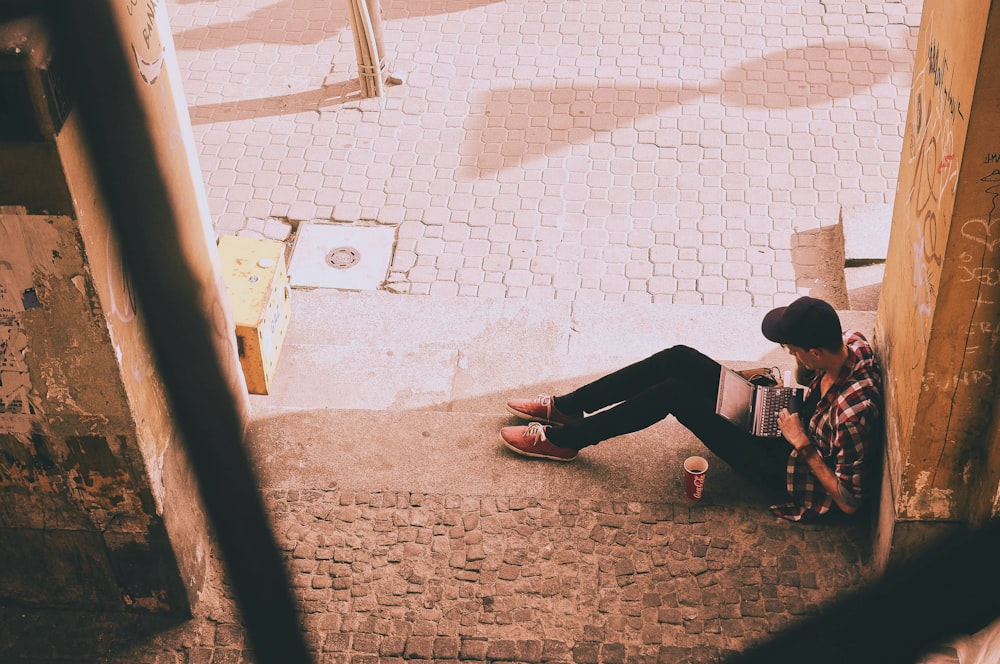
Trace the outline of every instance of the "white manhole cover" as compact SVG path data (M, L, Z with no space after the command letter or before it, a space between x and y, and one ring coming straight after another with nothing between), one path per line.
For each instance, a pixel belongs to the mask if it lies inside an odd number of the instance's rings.
M294 288L334 288L346 290L379 290L386 279L395 244L397 227L381 226L354 226L317 222L304 222L297 233L289 267L290 285Z
M344 247L338 247L333 249L327 254L326 259L327 264L336 269L345 269L350 268L357 264L360 260L360 253L356 248L346 246Z

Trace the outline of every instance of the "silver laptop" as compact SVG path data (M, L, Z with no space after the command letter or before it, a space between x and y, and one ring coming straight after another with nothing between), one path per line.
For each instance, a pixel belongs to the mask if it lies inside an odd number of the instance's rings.
M766 437L778 437L782 435L778 426L777 415L784 407L791 412L797 412L801 407L806 391L802 388L754 385L737 372L726 367L722 367L717 402L716 413L753 436Z

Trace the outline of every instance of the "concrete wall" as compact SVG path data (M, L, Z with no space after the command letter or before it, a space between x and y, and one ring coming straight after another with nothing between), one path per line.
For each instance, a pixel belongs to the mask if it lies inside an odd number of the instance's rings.
M36 192L0 192L0 298L0 603L41 606L114 608L185 613L198 598L206 573L210 541L196 486L184 454L146 338L139 304L135 302L75 114L70 111L63 125L45 137L59 155L58 173L72 197L71 214L31 214L47 207ZM114 3L122 33L121 55L130 61L146 112L144 120L157 143L159 163L149 166L164 179L181 221L187 261L205 285L203 301L191 303L213 312L217 331L216 343L245 416L248 404L235 350L212 232L171 43L160 42L166 20L158 3ZM39 24L19 24L14 38L25 44L36 68L48 64L51 50ZM0 144L0 163L15 147ZM36 111L44 113L48 100L36 99Z
M955 4L946 0L927 0L924 5L884 282L877 320L877 342L886 370L887 432L888 452L878 549L887 557L890 549L907 550L984 514L977 506L989 468L990 449L997 443L985 434L991 427L1000 314L1000 203L1000 141L996 129L1000 107L994 72L1000 63L1000 6L988 0Z
M72 215L72 202L68 191L54 139L60 127L64 109L57 104L51 110L47 104L55 95L59 74L44 52L44 45L34 43L27 38L30 24L24 20L0 24L0 111L0 143L3 153L0 163L0 206L18 206L33 214L55 214Z
M111 608L121 603L154 610L184 606L184 596L138 447L137 432L102 311L85 259L81 238L71 218L9 214L0 215L4 267L0 273L0 337L5 339L2 376L3 413L0 420L0 601L32 605Z

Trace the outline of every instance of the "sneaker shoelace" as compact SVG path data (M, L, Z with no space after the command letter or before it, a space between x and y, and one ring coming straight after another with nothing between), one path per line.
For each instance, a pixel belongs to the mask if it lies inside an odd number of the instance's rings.
M551 419L552 409L552 397L549 395L539 395L536 400L542 406L546 408L546 417Z
M541 442L544 431L544 425L539 422L532 422L527 425L526 435L533 437L532 446L536 445Z

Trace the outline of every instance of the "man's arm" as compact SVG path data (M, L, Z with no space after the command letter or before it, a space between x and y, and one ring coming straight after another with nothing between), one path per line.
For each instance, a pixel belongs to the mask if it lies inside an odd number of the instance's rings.
M845 491L834 472L824 461L817 448L813 445L806 432L798 415L789 413L787 409L783 409L778 418L779 426L784 436L797 451L799 458L805 460L813 474L841 510L846 514L853 514L857 509L856 501L848 501L844 495Z
M759 367L755 368L747 369L737 371L740 375L748 381L759 376L769 376L776 379L779 385L781 382L780 376L774 376L774 370L769 367Z

